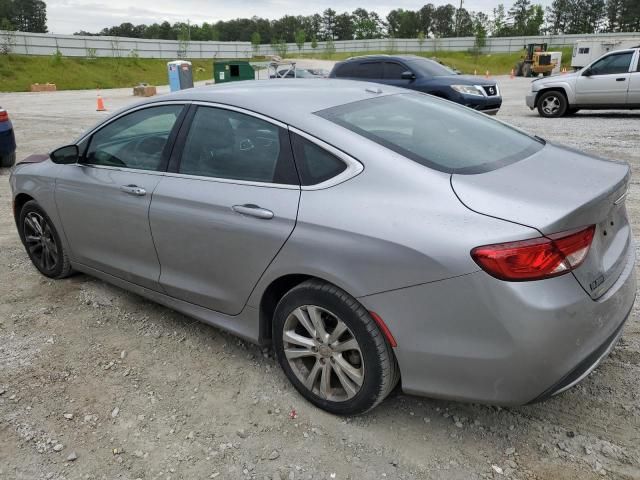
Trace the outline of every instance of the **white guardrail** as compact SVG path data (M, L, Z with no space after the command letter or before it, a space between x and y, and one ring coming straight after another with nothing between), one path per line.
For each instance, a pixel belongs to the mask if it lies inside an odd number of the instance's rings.
M250 42L191 41L187 42L102 36L82 36L0 31L0 43L10 42L12 53L27 55L51 55L59 51L63 56L80 57L123 57L134 55L144 58L164 58L168 59L181 58L249 58L253 55L271 55L280 54L269 45L261 45L255 52ZM333 48L325 42L318 42L316 48L312 47L311 42L306 42L301 50L295 43L287 43L287 56L292 57L299 53L321 55L328 51L356 53L379 52L391 52L402 53L440 51L466 51L474 48L475 37L425 39L422 43L417 39L384 39L333 41ZM548 43L550 49L573 46L577 40L614 40L618 38L637 38L640 45L640 32L625 33L579 34L507 37L490 37L486 39L486 44L482 49L482 53L504 53L519 52L526 43Z

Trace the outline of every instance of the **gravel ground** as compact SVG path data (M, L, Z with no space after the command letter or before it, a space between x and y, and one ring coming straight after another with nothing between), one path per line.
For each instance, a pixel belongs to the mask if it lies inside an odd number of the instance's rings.
M291 387L270 353L129 293L83 275L56 282L45 279L32 268L20 244L12 218L7 170L0 175L0 479L305 479L471 479L488 478L541 479L640 478L640 324L636 307L616 350L589 378L568 392L538 405L510 409L419 398L396 393L370 414L354 418L333 417L309 405ZM581 112L574 117L554 120L542 119L523 105L529 80L499 78L505 101L498 117L543 137L601 155L628 161L640 179L640 114L624 112ZM10 111L16 130L20 156L43 151L70 140L105 114L95 112L95 91L30 94L0 94L0 103ZM110 111L133 101L129 89L102 91ZM640 231L640 193L636 179L627 202L636 233Z

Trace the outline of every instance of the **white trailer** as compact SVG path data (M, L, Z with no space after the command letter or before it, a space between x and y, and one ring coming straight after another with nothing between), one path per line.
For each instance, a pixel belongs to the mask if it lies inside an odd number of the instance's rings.
M574 46L572 56L571 67L575 69L579 69L587 65L604 54L610 51L636 47L640 45L640 37L630 38L605 38L589 40L577 40Z

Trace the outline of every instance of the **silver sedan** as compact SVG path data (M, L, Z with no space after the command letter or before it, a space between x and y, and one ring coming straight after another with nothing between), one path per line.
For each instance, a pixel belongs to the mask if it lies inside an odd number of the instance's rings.
M76 271L90 274L256 343L272 344L282 368L294 387L313 404L336 414L361 414L379 404L399 383L404 391L415 394L505 405L522 404L547 398L576 384L600 363L619 338L635 297L634 252L625 206L630 167L550 144L470 109L430 96L388 86L341 80L293 80L285 82L249 82L188 90L148 100L117 113L50 155L32 155L15 168L10 178L17 228L35 268L50 278L61 279Z

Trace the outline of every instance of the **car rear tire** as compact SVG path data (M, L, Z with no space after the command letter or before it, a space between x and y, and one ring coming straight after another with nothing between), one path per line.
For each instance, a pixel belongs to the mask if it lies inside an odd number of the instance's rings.
M32 200L25 203L20 212L18 224L20 237L33 264L42 274L50 278L59 279L69 276L72 272L69 259L53 223L44 210L40 207L36 201Z
M0 155L0 168L7 168L11 167L15 164L16 156L16 152L11 152L13 153L3 156Z
M537 107L540 116L548 118L559 117L563 116L566 112L568 107L566 98L563 93L556 91L549 91L544 93L538 98Z
M341 415L357 415L370 410L384 400L397 384L399 377L398 368L392 348L368 312L359 302L344 291L330 284L317 280L309 280L295 287L283 296L276 307L273 322L273 342L277 358L286 375L294 386L305 398L318 407L331 413Z

